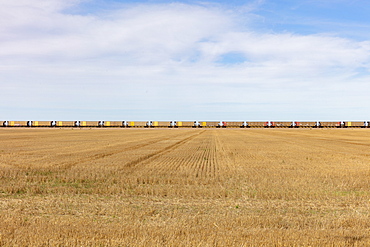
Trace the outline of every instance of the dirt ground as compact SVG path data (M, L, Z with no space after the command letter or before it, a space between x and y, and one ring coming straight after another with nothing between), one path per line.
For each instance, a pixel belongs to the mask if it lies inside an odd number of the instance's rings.
M56 129L0 128L0 246L370 246L370 129L89 129Z

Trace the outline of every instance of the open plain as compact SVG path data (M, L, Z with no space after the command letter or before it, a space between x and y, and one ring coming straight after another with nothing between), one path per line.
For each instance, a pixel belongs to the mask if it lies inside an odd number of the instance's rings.
M88 129L53 129L1 128L0 133L0 246L273 246L370 246L370 129Z

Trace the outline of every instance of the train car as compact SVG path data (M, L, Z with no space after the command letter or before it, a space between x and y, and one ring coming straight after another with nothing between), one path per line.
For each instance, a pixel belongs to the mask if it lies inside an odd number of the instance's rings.
M175 126L173 127L178 128L192 128L196 127L196 121L175 121Z
M344 127L347 128L365 128L366 126L366 122L354 121L356 122L344 122Z
M246 122L246 126L244 127L251 128L268 128L269 126L269 122Z
M151 121L150 123L150 127L161 128L168 128L172 127L172 122L170 121Z
M342 127L342 123L340 122L319 122L319 127L322 128L340 128Z
M201 128L219 128L221 127L221 123L218 121L199 121L199 123L198 127Z
M318 126L317 122L294 122L294 127L297 128L314 128L318 127Z
M31 121L31 127L53 127L54 125L54 121Z
M79 121L79 127L101 127L101 121Z
M102 123L102 127L125 127L124 121L103 121Z
M55 123L55 127L78 127L77 125L77 121L56 121Z
M202 128L202 127L206 127L207 126L207 122L206 122L201 121L197 122L197 127Z
M31 123L31 121L5 121L4 124L4 126L9 127L30 127Z
M227 122L223 121L222 123L222 127L225 128L243 128L245 123L243 122L237 121L233 121Z
M125 127L127 127L132 128L130 127L139 128L146 128L150 126L150 123L146 121L128 121L125 123Z
M294 124L292 123L294 122L281 121L283 122L270 122L270 127L273 128L292 128Z

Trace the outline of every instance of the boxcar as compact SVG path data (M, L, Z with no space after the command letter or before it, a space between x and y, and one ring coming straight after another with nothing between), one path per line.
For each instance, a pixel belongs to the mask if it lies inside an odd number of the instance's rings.
M293 127L293 122L288 122L284 121L282 122L272 122L270 123L270 127L275 128L289 128Z
M10 127L29 127L31 122L32 121L5 121L5 126Z
M58 127L76 127L77 125L77 121L56 121L56 122L55 126Z
M317 123L318 122L295 122L295 127L298 128L316 128L318 126Z
M152 127L163 128L167 128L172 127L171 122L169 121L151 121L151 122L150 126Z
M340 128L342 126L341 122L319 122L319 127L322 128Z
M146 121L127 121L125 125L127 127L149 127L149 123Z
M246 122L246 127L249 128L260 128L269 127L269 123L267 122Z
M221 127L221 125L219 121L199 121L199 123L198 127L203 128L212 128L216 127L217 128Z
M54 121L31 121L31 126L34 127L53 127Z
M124 121L103 121L102 124L103 127L124 127Z
M196 122L194 121L175 121L175 128L188 127L188 128L191 127L196 127Z
M363 122L358 121L354 122L344 122L344 127L346 128L350 127L357 128L362 128L366 127L366 122Z
M244 122L235 121L227 122L223 121L225 122L222 122L222 127L227 128L240 128L244 127Z

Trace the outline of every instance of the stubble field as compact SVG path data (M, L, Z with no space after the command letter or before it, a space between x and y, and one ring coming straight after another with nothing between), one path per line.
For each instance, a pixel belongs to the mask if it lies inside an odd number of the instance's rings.
M28 129L13 129L1 128L0 133L0 246L250 246L370 246L370 129L364 129Z

